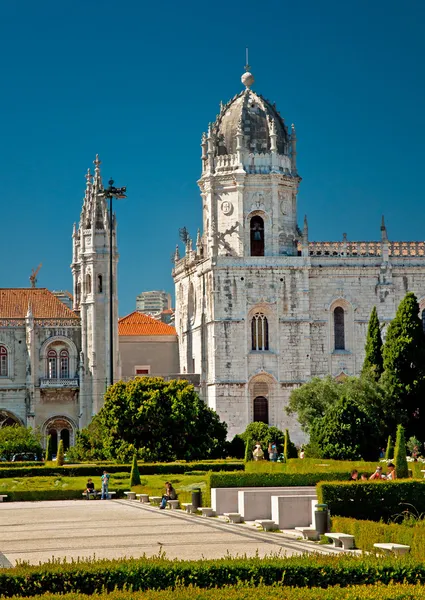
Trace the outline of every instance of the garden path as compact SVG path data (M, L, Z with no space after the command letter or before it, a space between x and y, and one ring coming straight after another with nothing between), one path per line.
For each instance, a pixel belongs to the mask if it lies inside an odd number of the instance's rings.
M161 511L154 507L127 500L91 501L84 500L67 501L11 502L0 505L0 566L13 566L18 561L25 561L34 564L52 559L103 558L110 559L158 555L161 550L169 559L180 559L218 558L230 555L264 556L278 553L288 556L305 552L335 553L335 551L323 546L301 541L283 534L259 532L251 525L231 525L220 520L188 515L181 511Z

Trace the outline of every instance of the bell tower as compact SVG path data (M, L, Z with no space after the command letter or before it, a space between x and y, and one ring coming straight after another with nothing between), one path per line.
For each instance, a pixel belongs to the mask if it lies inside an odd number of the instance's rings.
M109 296L110 220L101 174L99 158L96 154L94 176L88 170L86 177L86 189L78 227L74 224L73 239L73 261L71 267L73 276L74 304L73 309L79 313L81 320L82 350L80 360L80 399L80 427L85 426L102 407L104 394L109 383L110 361L110 300ZM115 379L119 379L118 334L117 263L118 259L115 216L112 225L113 305L114 369Z

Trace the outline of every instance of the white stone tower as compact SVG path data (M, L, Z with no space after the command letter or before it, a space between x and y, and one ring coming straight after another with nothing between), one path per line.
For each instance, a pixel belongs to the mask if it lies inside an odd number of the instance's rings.
M82 337L80 396L80 427L84 427L101 408L106 387L110 384L110 303L109 293L110 249L110 218L100 171L100 160L96 154L94 177L88 169L86 177L87 182L84 200L78 227L74 225L73 238L73 261L71 267L73 276L74 304L73 309L80 313ZM119 379L117 270L118 257L116 235L116 222L114 214L112 228L113 266L113 291L114 379Z
M265 420L271 424L282 426L283 413L280 382L287 379L279 369L279 314L283 304L293 301L302 272L295 274L292 269L302 261L297 250L302 235L297 226L297 193L300 180L296 166L296 136L294 124L290 131L274 105L251 89L254 79L247 66L242 81L245 89L220 108L220 113L202 137L202 174L199 183L203 207L203 232L197 232L196 249L192 249L192 240L187 237L185 256L181 259L177 248L173 275L176 286L176 325L179 338L180 372L200 373L203 399L228 423L230 435L242 431L251 420ZM267 403L267 415L256 414L254 394ZM269 329L273 334L273 344L269 343ZM302 298L298 310L304 310Z

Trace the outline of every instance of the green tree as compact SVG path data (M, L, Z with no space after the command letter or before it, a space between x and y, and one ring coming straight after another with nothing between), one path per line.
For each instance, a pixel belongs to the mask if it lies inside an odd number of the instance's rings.
M314 422L324 416L327 409L331 406L336 403L340 395L340 391L339 384L332 377L320 378L316 377L310 381L291 392L288 405L285 411L290 415L296 414L303 431L309 432Z
M394 446L393 441L391 436L388 436L387 446L386 448L385 459L388 460L393 460L394 458Z
M285 430L284 439L284 455L286 460L290 459L291 458L297 458L298 454L296 446L291 441L288 429Z
M40 441L40 436L31 429L17 424L15 425L2 427L0 430L0 457L10 461L15 454L26 453L32 453L36 454L38 458L41 458L43 453Z
M379 321L376 306L374 306L371 313L369 321L365 350L365 357L363 365L362 373L369 373L378 380L382 373L383 369L382 344L382 340Z
M251 461L252 459L252 448L253 444L251 438L248 437L246 440L245 445L245 452L244 461L245 463Z
M237 433L232 440L227 444L227 456L232 458L243 459L245 454L245 443L242 437Z
M48 435L47 438L46 442L45 457L45 461L52 461L52 446L51 435Z
M343 396L326 412L325 416L315 422L311 431L311 444L319 446L323 458L346 460L374 460L379 442L379 434L376 421L354 402Z
M394 455L394 462L396 474L397 478L408 478L408 467L407 463L406 450L405 431L403 425L398 425L397 429L395 450Z
M57 453L56 462L57 466L63 466L64 462L64 447L63 440L60 440Z
M82 431L77 441L81 455L86 452L104 459L114 459L130 463L137 448L139 459L154 461L191 460L214 458L220 458L225 454L227 426L219 418L199 397L191 384L183 380L166 381L158 377L145 377L132 380L126 383L121 381L109 387L105 395L104 405L87 429Z
M130 478L130 488L137 486L141 484L140 474L137 462L137 454L135 453L133 457L133 459Z
M276 427L268 425L262 422L252 422L247 427L245 431L240 435L243 440L249 439L253 442L257 442L261 445L266 457L267 455L267 448L270 443L276 443L278 452L282 452L284 443L284 433Z
M382 379L388 390L389 397L393 400L394 405L386 413L392 417L392 424L393 430L398 422L405 425L410 435L421 435L425 424L425 412L422 407L423 399L425 392L425 338L419 314L419 306L415 295L409 291L399 306L395 317L388 327L385 343L383 349L383 363L384 371Z

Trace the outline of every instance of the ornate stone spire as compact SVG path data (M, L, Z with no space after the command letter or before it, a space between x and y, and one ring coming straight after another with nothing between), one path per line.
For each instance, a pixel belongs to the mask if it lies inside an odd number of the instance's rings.
M245 73L242 75L241 80L243 84L246 88L246 90L249 90L253 84L255 80L254 77L250 71L250 66L248 63L248 48L246 48L246 56Z
M95 166L95 171L93 184L97 190L103 189L100 166L101 162L98 154L96 154L96 158L93 162Z
M174 256L174 262L177 263L180 259L179 247L177 243Z
M295 174L297 173L296 158L297 153L296 148L296 143L297 141L295 125L293 123L291 126L291 169L294 175Z

